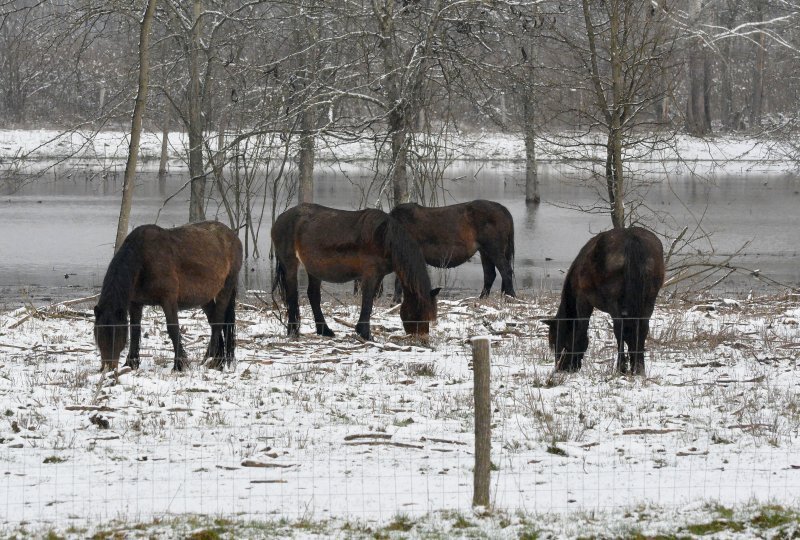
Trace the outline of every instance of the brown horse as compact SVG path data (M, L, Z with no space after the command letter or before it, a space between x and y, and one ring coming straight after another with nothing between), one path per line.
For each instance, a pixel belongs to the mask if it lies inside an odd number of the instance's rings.
M576 371L581 368L583 357L588 347L589 318L595 308L611 315L618 348L617 369L622 373L627 373L628 361L623 349L626 343L632 373L644 374L644 346L649 330L649 323L654 307L656 297L663 283L665 274L662 243L654 234L642 228L633 227L626 229L615 229L598 234L583 247L569 269L563 287L560 306L554 319L543 320L549 327L549 343L556 356L556 369L560 371Z
M288 308L288 335L299 336L298 267L301 262L308 273L308 296L314 316L317 334L328 336L334 335L326 323L320 307L322 281L341 283L357 279L361 280L362 304L356 331L365 340L371 339L369 321L377 288L384 276L395 271L406 295L399 313L407 334L429 334L429 322L436 319L436 296L438 289L432 291L424 259L418 245L400 224L384 212L374 209L351 211L333 209L313 204L301 204L286 211L276 219L271 233L277 259L276 284L280 288Z
M223 364L233 361L235 346L235 306L238 274L242 263L242 245L236 233L220 222L208 221L168 229L149 224L138 227L129 234L112 259L105 276L99 300L95 309L95 339L101 354L102 366L114 369L118 366L120 354L126 343L128 335L128 313L130 314L131 342L126 365L138 369L142 311L144 305L159 305L163 309L175 355L173 369L180 372L187 365L186 354L182 347L177 310L201 306L213 330L206 355L214 360L208 365L221 369Z
M502 280L501 290L505 295L515 296L513 284L514 230L513 219L508 209L499 203L483 200L476 200L470 202L441 207L423 207L413 203L402 204L393 209L390 215L402 223L421 247L427 264L440 268L452 268L467 262L475 253L479 252L484 274L484 284L480 296L484 297L488 295L496 277L495 267L499 272ZM396 283L395 298L399 298L399 291Z

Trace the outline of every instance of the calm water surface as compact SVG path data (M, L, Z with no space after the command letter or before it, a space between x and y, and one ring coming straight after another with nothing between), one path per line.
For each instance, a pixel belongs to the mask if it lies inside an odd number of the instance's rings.
M122 183L120 174L103 179L95 172L71 172L11 189L0 182L0 307L13 307L26 300L38 304L97 292L112 254ZM649 176L645 204L667 217L665 224L652 225L660 233L686 224L694 230L695 218L703 217L703 231L711 234L712 242L697 243L697 250L727 254L750 242L738 263L786 284L800 285L800 178L792 175L747 176L743 175L695 179L687 175ZM467 163L453 167L439 197L439 205L483 198L506 204L514 217L516 233L516 286L519 291L560 288L565 271L581 246L594 234L611 227L607 213L586 213L575 209L596 206L596 189L576 181L563 169L544 166L540 175L543 204L533 208L524 203L524 172L520 165ZM183 174L168 176L166 190L161 194L155 174L139 173L130 227L155 222L167 228L184 223L188 216L188 193L181 192L165 204L165 196L175 193L187 181ZM328 169L316 174L315 199L318 203L344 209L359 209L371 175L354 173L343 174ZM432 271L433 286L444 286L451 295L475 295L482 285L482 272L478 256L464 266L448 271ZM248 260L247 287L269 289L270 278L266 258ZM759 282L743 277L723 285L728 292L763 287ZM262 254L269 252L269 200L258 244ZM225 215L213 203L207 214L225 221ZM344 288L331 286L327 291L339 294Z

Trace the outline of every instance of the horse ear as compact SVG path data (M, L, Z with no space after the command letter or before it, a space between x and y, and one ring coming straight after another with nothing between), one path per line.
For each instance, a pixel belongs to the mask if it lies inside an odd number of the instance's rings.
M441 291L441 287L433 289L430 292L430 296L432 299L436 297L440 292Z

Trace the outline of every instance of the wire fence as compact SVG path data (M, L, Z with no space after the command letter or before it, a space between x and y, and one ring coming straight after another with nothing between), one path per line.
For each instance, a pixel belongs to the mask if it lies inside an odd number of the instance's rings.
M475 430L470 337L486 335L491 337L491 507L537 513L624 509L650 503L673 508L700 503L740 504L754 500L796 502L800 491L800 414L798 365L800 304L795 296L779 298L659 305L651 321L644 377L619 376L614 370L617 348L610 318L596 313L588 328L589 346L579 373L555 373L542 318L554 312L552 298L488 302L474 300L440 301L440 317L429 341L419 342L404 335L397 310L380 306L371 321L375 342L359 342L351 328L358 316L357 305L324 306L336 338L316 337L305 305L301 339L286 339L279 310L243 304L238 311L236 365L221 371L200 367L210 333L203 312L182 312L179 324L192 367L180 375L172 372L173 351L160 310L147 309L143 320L140 370L99 374L100 360L93 342L91 304L73 304L35 313L23 309L0 315L0 438L0 509L3 524L38 523L66 524L103 519L147 520L170 514L208 514L246 519L350 517L380 519L442 511L468 511L472 506Z

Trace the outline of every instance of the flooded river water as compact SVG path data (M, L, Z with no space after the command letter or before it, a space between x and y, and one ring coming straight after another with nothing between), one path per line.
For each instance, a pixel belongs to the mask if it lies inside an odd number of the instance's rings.
M122 185L122 173L102 176L93 171L73 171L31 181L15 188L0 184L0 308L14 307L25 301L39 304L97 292L112 254ZM649 223L658 232L673 235L686 224L693 233L710 235L711 242L697 242L695 249L725 255L749 243L736 262L780 282L797 286L800 282L800 179L792 174L751 175L742 174L701 179L685 175L648 175L644 203L667 220ZM507 206L515 219L516 249L515 271L517 291L559 288L567 268L581 246L592 235L611 226L608 213L580 211L598 205L597 189L559 167L543 167L540 174L542 203L536 207L524 204L524 170L519 164L463 163L448 170L449 178L439 192L439 205L481 198L497 201ZM165 203L165 197L176 193L187 181L185 174L171 174L161 192L155 173L142 172L138 175L131 226L155 222L166 227L184 223L188 216L188 191L184 189ZM364 205L364 188L373 178L367 171L345 173L322 168L315 178L315 201L323 205L352 210ZM444 286L449 295L470 295L478 293L483 279L478 256L467 264L449 271L432 271L433 286ZM248 259L246 286L268 290L271 277L267 258ZM761 283L743 275L720 286L727 291L764 287ZM270 203L268 199L258 242L262 254L269 252ZM214 203L209 205L208 218L227 219ZM700 230L696 224L702 218Z

